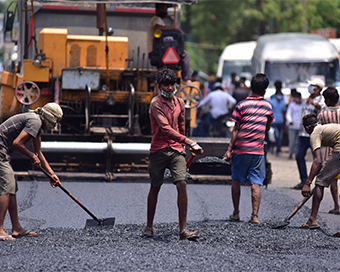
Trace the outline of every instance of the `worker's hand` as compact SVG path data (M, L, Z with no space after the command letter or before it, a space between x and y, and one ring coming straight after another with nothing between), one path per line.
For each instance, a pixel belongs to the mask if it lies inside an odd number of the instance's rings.
M50 183L53 188L57 187L57 186L61 185L60 181L57 175L55 174L54 174L50 176L54 179L50 179Z
M304 185L301 192L304 197L309 197L311 194L311 190L310 185L304 184Z
M32 159L31 158L31 163L34 167L39 168L40 168L41 164L39 157L34 153Z
M232 152L230 151L226 151L223 157L224 160L229 161L232 159Z
M195 145L191 146L190 151L196 154L200 154L199 155L203 154L204 151L201 146L196 143Z
M309 104L313 104L313 99L309 97L306 99L306 103Z

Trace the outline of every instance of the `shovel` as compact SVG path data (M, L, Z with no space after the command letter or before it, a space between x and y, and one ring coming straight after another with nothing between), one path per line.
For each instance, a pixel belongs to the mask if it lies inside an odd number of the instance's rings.
M301 208L311 197L314 193L314 187L309 196L304 198L294 209L284 220L281 224L273 227L271 228L275 229L280 229L285 227L290 224L290 220Z
M107 227L113 227L113 226L115 222L115 218L98 219L95 215L88 210L83 204L70 193L69 193L60 183L59 188L75 201L78 205L90 215L93 219L87 219L86 223L85 228L90 227L104 226ZM44 168L40 167L40 170L48 177L53 180L52 176L47 172Z

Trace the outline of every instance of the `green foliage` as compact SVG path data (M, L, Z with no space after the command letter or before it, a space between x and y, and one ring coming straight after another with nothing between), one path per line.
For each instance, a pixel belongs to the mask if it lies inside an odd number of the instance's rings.
M0 1L0 13L4 13L9 5L10 5L11 2L17 2L14 0L7 0L5 1ZM14 3L12 6L14 7Z
M183 7L182 26L191 32L187 34L191 42L195 43L197 47L191 47L187 46L191 59L191 66L196 70L202 70L206 72L211 70L216 71L218 58L221 53L221 49L209 49L199 48L200 44L209 44L224 47L231 43L245 41L256 40L258 36L268 33L293 32L309 32L313 29L324 28L336 28L340 34L340 0L199 0L197 5ZM186 15L190 13L190 18L186 19Z

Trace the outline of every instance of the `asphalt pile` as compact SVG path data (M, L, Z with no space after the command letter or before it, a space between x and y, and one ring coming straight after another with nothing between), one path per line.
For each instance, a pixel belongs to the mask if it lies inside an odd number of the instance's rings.
M252 225L245 221L235 222L221 221L193 222L188 225L189 230L198 230L200 237L197 241L178 240L178 223L155 224L155 236L151 238L139 237L145 225L130 224L126 225L116 225L111 229L100 227L81 229L57 228L40 230L38 237L23 237L14 242L0 242L1 271L247 271L312 271L338 271L338 253L340 249L340 239L332 237L324 229L312 230L307 230L294 227L288 227L284 229L271 229L278 219L264 222L260 225Z

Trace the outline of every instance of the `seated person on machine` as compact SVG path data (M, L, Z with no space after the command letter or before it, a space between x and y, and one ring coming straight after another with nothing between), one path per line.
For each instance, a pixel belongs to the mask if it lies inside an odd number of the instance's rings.
M161 4L157 3L156 6L155 14L151 19L148 27L147 36L147 48L149 56L149 58L151 58L153 54L153 41L154 37L153 35L154 31L158 29L161 30L175 30L180 31L183 35L184 33L179 29L175 27L165 26L165 24L163 20L167 15L168 4ZM190 62L190 58L188 52L184 50L183 54L180 55L181 61L180 60L182 71L182 84L191 84Z

